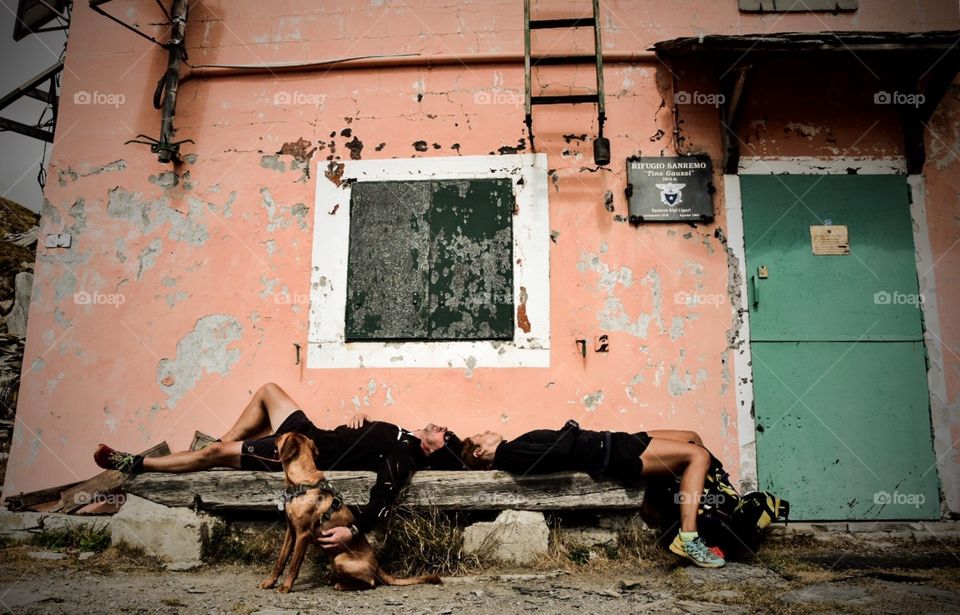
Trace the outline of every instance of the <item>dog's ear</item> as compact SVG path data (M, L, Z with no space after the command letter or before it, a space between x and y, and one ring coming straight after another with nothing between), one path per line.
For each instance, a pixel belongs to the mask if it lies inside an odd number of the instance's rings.
M316 460L319 456L319 451L315 443L312 438L306 438L306 442L314 460Z
M284 463L288 462L298 454L301 444L300 435L295 433L287 433L281 435L278 439L278 449L280 461Z

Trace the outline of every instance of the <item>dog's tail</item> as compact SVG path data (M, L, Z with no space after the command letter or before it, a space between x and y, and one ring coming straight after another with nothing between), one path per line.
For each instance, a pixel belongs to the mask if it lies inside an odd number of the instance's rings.
M420 584L442 584L441 578L436 575L424 575L406 578L397 578L391 575L378 566L376 571L376 575L378 579L382 584L392 586L404 586Z

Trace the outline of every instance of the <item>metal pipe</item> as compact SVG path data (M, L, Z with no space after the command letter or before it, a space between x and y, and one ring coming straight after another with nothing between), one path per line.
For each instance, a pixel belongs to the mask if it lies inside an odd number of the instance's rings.
M511 54L439 55L418 55L372 56L357 58L344 58L308 63L303 63L272 65L189 65L189 71L180 78L180 84L195 79L209 79L264 74L352 70L363 70L408 67L415 68L428 68L444 66L462 66L512 64L523 64L526 56L520 52ZM655 52L619 52L603 54L603 62L608 63L621 64L644 63L659 61Z
M176 111L176 100L180 78L180 60L185 57L185 34L188 6L187 0L174 0L171 12L172 20L172 28L171 39L166 46L168 51L168 65L164 82L164 95L162 103L162 116L160 132L158 158L159 162L166 163L177 157L177 147L173 145L174 129L174 119Z

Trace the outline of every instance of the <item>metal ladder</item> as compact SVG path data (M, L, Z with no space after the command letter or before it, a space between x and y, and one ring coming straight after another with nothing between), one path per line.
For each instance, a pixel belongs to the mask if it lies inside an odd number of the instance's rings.
M592 0L593 17L530 20L530 0L524 0L525 77L525 119L531 146L535 152L532 110L534 105L592 103L597 105L599 130L598 136L594 141L594 160L596 165L605 165L610 163L610 150L609 141L603 135L605 116L602 48L599 20L599 0ZM554 95L533 96L531 90L531 71L533 67L556 65L586 64L594 62L596 69L596 92L589 94ZM531 46L531 30L546 29L578 28L582 27L593 27L595 41L594 55L568 55L540 56L532 55Z

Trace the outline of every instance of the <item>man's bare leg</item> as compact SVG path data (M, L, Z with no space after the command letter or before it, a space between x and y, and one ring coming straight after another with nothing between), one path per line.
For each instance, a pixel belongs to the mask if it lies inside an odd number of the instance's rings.
M643 463L643 476L668 474L680 475L680 509L681 531L692 532L697 530L696 522L698 509L706 475L711 461L710 453L704 448L693 444L667 439L653 438L641 456Z
M198 451L188 451L178 452L167 456L146 458L142 460L142 472L169 472L178 473L204 470L214 467L224 467L240 469L240 460L242 441L266 436L274 432L290 414L299 409L296 403L275 383L267 383L258 389L232 428L222 437L220 442L214 442ZM106 458L113 454L109 448L102 444L95 455L95 459L102 455ZM126 457L132 460L141 457L119 452L120 457ZM96 462L103 467L116 467L100 460Z
M267 383L258 389L235 423L220 439L224 442L234 442L262 437L272 434L283 422L292 413L300 408L280 386L274 383Z
M214 442L198 451L183 451L160 457L148 457L143 460L143 472L157 472L180 473L205 470L215 467L226 467L240 470L240 461L242 442Z

